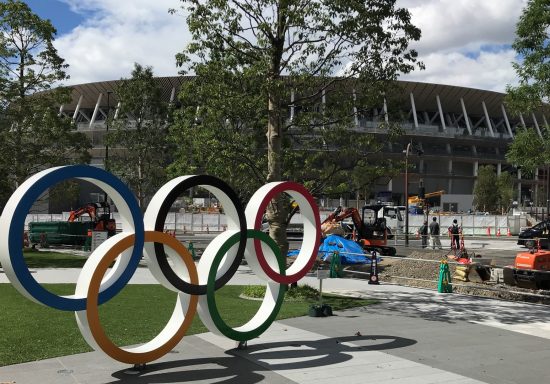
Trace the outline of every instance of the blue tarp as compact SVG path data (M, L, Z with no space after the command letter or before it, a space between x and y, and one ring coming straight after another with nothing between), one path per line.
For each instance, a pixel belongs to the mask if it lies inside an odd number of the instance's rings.
M334 252L338 252L341 259L341 264L363 264L370 263L370 258L365 255L361 246L352 240L348 240L338 235L330 235L325 238L319 249L319 256L322 261L330 261ZM297 256L299 251L291 251L287 256Z
M319 249L320 257L323 261L329 261L334 252L338 252L341 259L341 264L361 264L370 263L370 259L365 255L361 246L352 240L348 240L338 235L329 235L324 240Z

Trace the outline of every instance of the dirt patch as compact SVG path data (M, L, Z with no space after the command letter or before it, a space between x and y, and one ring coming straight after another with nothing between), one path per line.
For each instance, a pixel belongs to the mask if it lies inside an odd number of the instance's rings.
M379 281L420 288L437 289L437 279L438 281L441 260L447 260L447 253L440 251L426 250L424 251L415 251L406 257L395 259L384 259L379 265ZM485 297L517 301L546 304L550 305L550 291L544 290L535 290L509 286L488 281L482 283L466 282L453 280L453 292ZM371 270L369 265L347 267L348 276L368 278L366 274L350 273L354 271L367 273ZM452 277L455 272L457 264L450 261L449 266Z

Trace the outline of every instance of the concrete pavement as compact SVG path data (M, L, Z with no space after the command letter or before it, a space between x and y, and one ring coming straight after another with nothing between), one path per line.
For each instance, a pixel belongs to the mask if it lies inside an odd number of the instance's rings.
M250 341L248 350L236 350L234 342L209 333L185 337L175 350L137 375L127 373L128 366L113 361L99 352L94 352L4 367L0 367L0 383L187 383L332 383L338 381L352 383L522 383L550 383L550 310L547 306L503 301L390 285L370 286L365 280L330 279L324 281L323 290L348 295L377 298L380 304L339 312L331 318L302 317L277 322L260 337ZM41 270L34 274L39 282L75 282L79 270ZM243 266L232 280L232 284L254 284L259 282L247 267ZM132 283L155 283L146 268L139 268ZM318 281L313 277L305 277L302 282L318 287ZM6 277L0 273L0 281Z

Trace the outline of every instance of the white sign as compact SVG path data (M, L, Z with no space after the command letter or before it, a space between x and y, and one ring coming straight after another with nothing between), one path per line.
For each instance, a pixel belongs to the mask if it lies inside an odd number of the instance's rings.
M106 231L92 231L91 248L92 253L98 246L108 239L108 232Z
M330 277L330 270L319 270L318 268L317 273L317 278L321 280L322 279L326 279Z

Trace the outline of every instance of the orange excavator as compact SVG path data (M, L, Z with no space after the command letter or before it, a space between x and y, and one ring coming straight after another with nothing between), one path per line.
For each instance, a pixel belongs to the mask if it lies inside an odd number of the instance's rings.
M349 208L343 209L339 207L325 219L321 225L321 229L324 235L329 234L334 227L334 223L339 223L347 218L351 218L354 228L354 239L362 246L365 251L377 251L379 254L392 256L396 254L396 249L387 245L387 241L389 236L389 230L386 225L386 219L378 216L382 211L383 205L367 205L362 208L361 215L356 208Z
M537 246L526 252L521 252L517 253L514 264L503 268L503 273L504 283L510 285L533 289L550 289L550 251L541 249L541 242L537 240Z
M111 218L110 209L109 205L103 202L104 203L89 203L82 207L70 212L68 222L74 222L83 215L87 214L93 223L93 230L98 231L107 231L109 236L116 234L116 224L115 220Z

